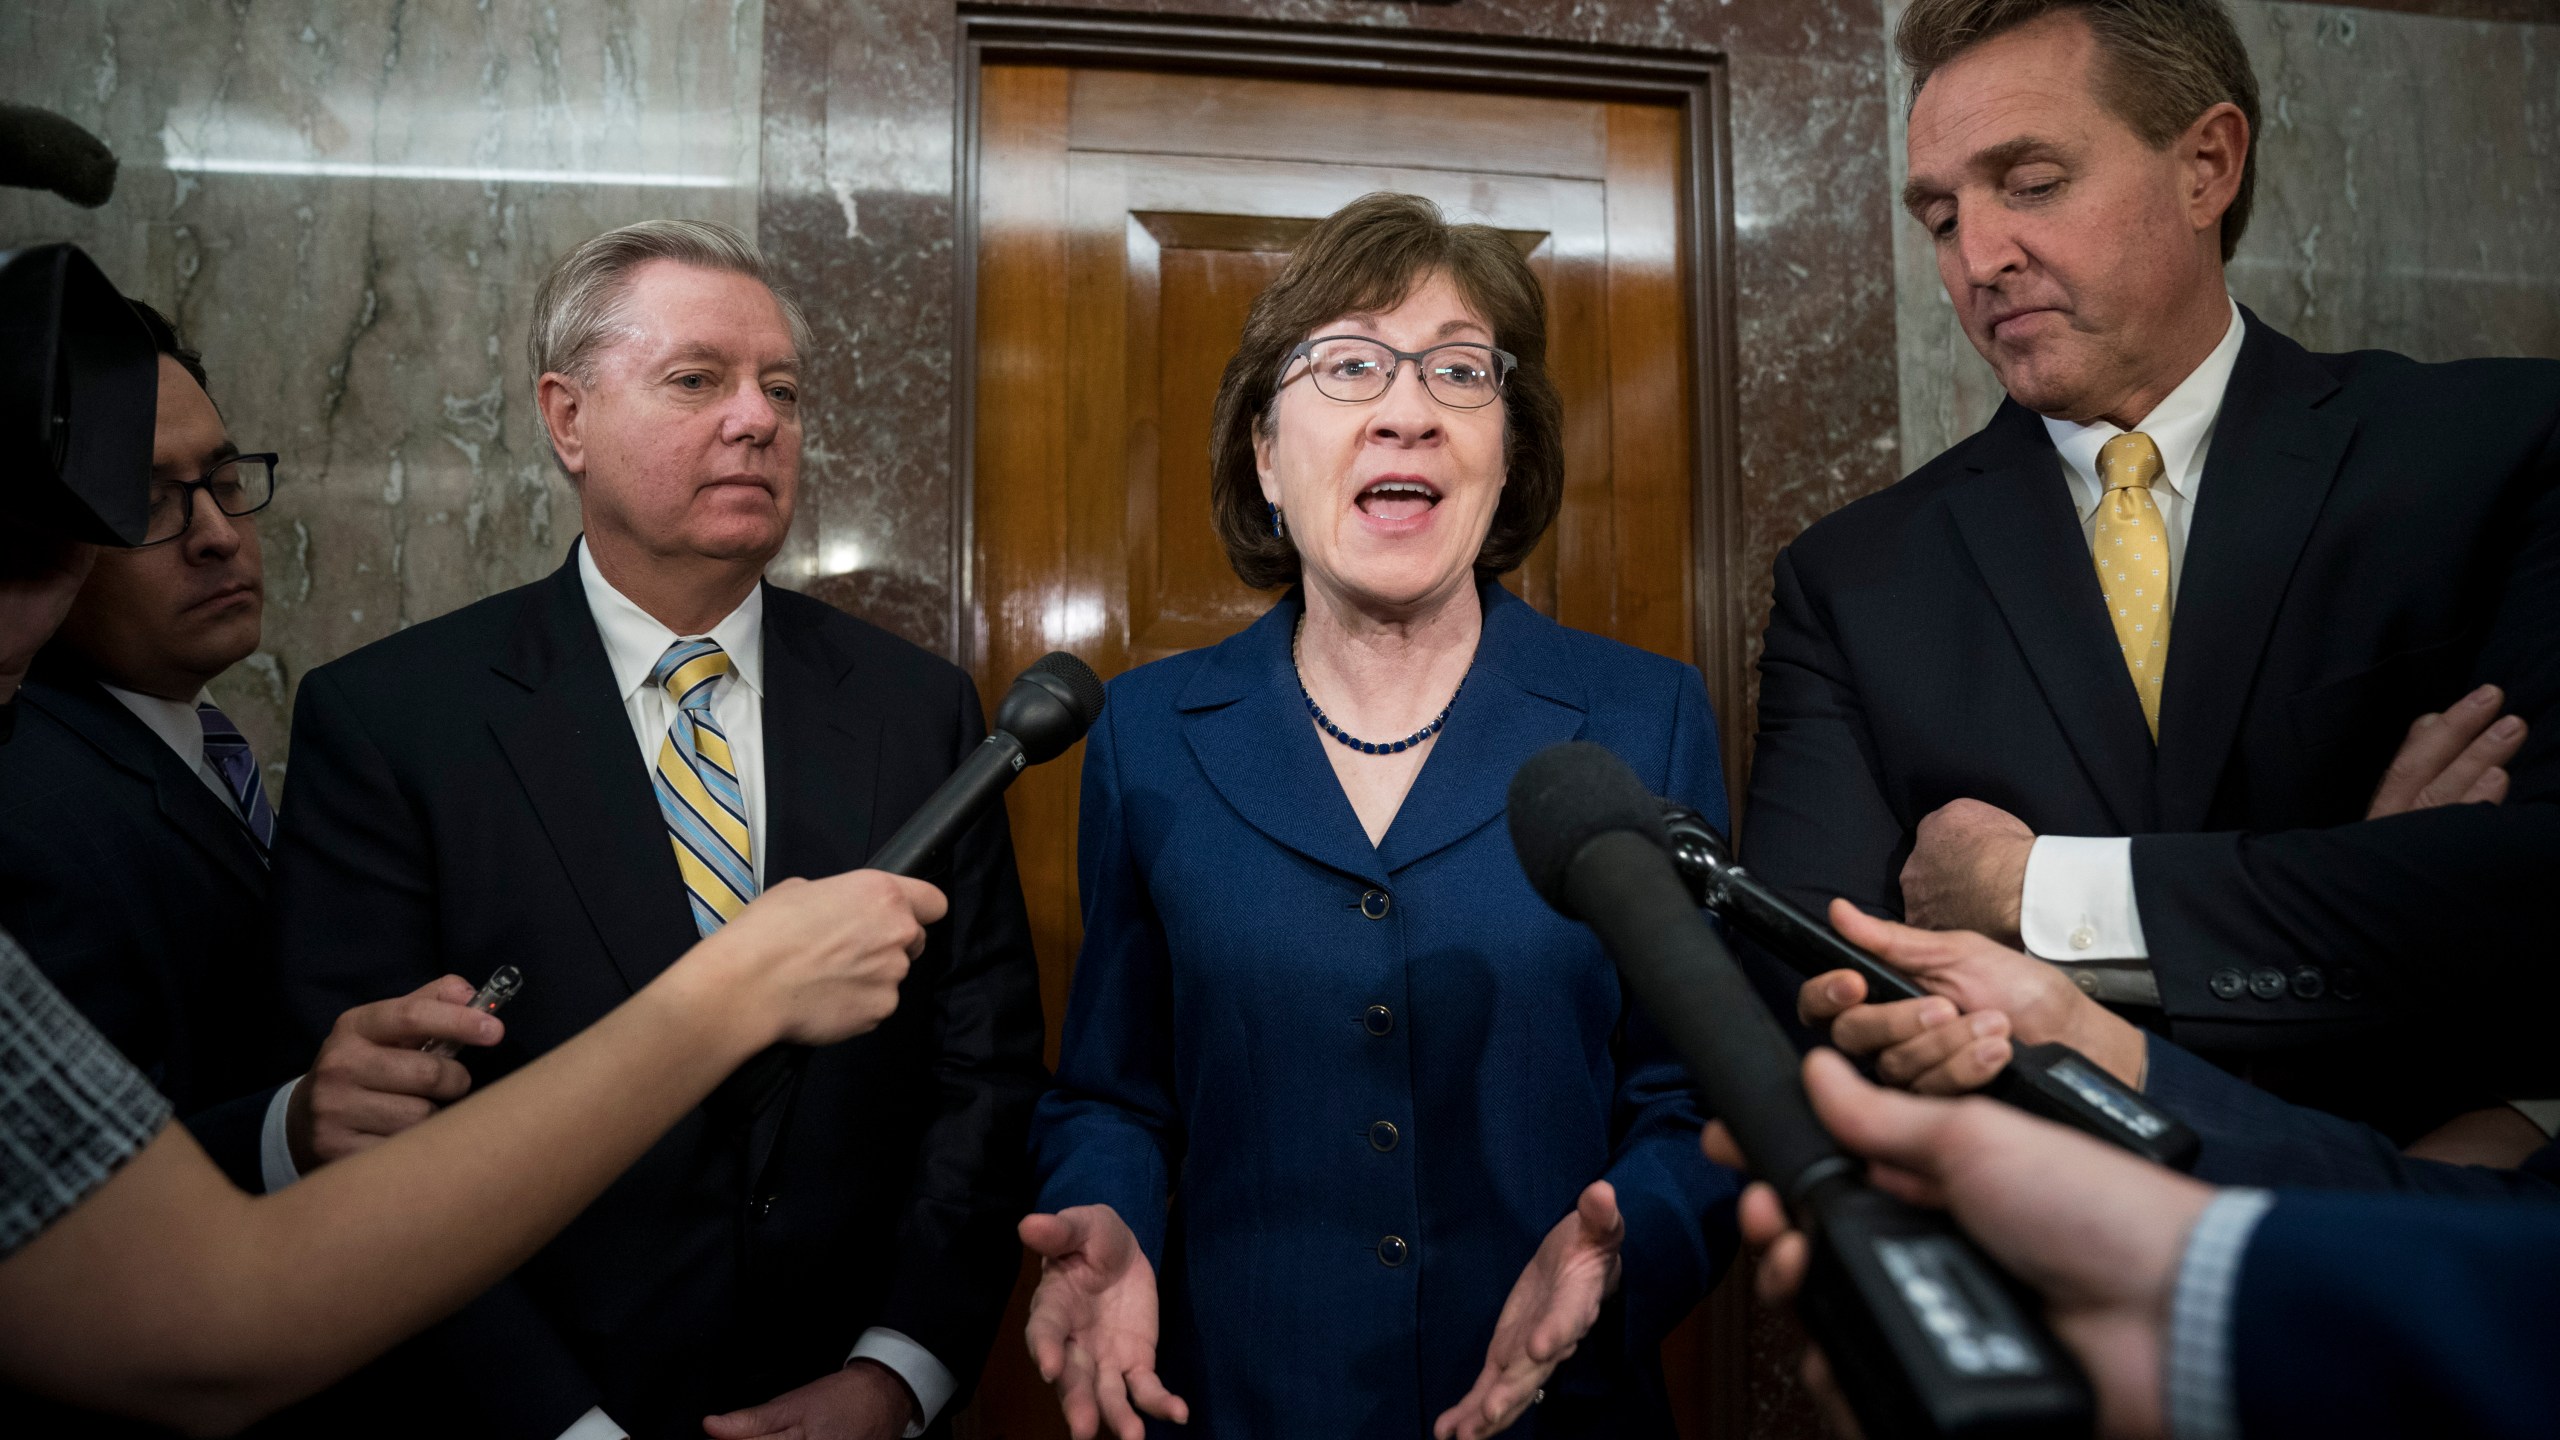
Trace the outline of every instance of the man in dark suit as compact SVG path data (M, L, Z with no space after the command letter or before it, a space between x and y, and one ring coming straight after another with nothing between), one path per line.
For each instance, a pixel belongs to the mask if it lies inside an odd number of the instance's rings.
M2075 968L2089 989L2294 1096L2371 1120L2404 1141L2496 1096L2539 1093L2501 1066L2543 1038L2553 986L2537 899L2560 854L2560 619L2560 365L2525 360L2422 365L2391 354L2312 355L2230 301L2222 272L2246 217L2256 81L2217 0L2121 0L2039 9L1989 0L1919 0L1902 21L1900 45L1920 84L1910 119L1908 207L1931 236L1955 312L2010 394L1987 427L1894 486L1811 527L1777 562L1744 854L1753 869L1813 906L1836 896L1934 928L1976 929ZM2489 737L2518 747L2504 805L2456 804L2366 821L2377 777L2416 715L2445 709L2482 680L2501 685L2512 722ZM2461 1029L2466 1053L2414 1038Z
M524 973L503 1042L472 1065L485 1081L576 1035L775 880L856 869L983 737L980 707L966 675L911 645L759 578L787 534L801 459L800 317L770 286L753 246L720 226L660 221L600 235L562 261L538 293L531 349L547 436L579 492L584 536L554 576L407 630L305 677L296 708L293 799L279 843L280 963L293 1015L314 1032L348 1002L400 993L448 971L476 979L509 962ZM888 1022L860 1039L793 1057L775 1085L736 1084L681 1124L523 1271L406 1356L399 1415L437 1432L529 1437L922 1433L975 1377L1017 1271L1027 1112L1042 1082L1037 979L1001 809L972 828L935 879L950 899ZM400 1120L424 1098L395 1076L314 1075L315 1113Z
M2560 1300L2560 1206L2443 1197L2210 1187L2002 1105L1911 1096L1867 1085L1836 1053L1816 1052L1805 1062L1805 1085L1818 1116L1845 1149L1900 1177L1904 1192L1933 1196L1995 1259L2041 1294L2056 1332L2091 1377L2104 1432L2119 1436L2547 1436L2560 1405ZM1744 1237L1765 1252L1756 1279L1764 1303L1791 1299L1802 1282L1808 1250L1765 1183L1742 1196ZM1740 1157L1719 1125L1707 1130L1706 1153L1729 1164ZM1818 1395L1838 1405L1827 1369L1807 1368ZM2549 1173L2556 1162L2548 1150L2532 1162Z
M245 1189L261 1190L260 1138L281 1074L269 942L267 853L274 823L250 749L206 689L260 643L263 581L255 510L271 491L269 457L242 457L207 395L201 362L158 313L136 305L159 348L161 379L154 438L152 527L145 548L101 551L68 616L23 686L17 735L0 753L0 927L21 938L49 979L165 1094L206 1151Z

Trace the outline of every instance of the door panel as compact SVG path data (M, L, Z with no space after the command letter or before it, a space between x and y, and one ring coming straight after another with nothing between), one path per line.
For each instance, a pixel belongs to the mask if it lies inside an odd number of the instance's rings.
M1694 663L1692 423L1679 190L1682 120L1672 107L1388 86L996 64L980 73L972 576L976 679L990 701L1038 654L1068 648L1106 676L1234 634L1273 602L1235 580L1209 522L1208 447L1212 398L1252 301L1315 221L1363 193L1386 188L1428 196L1454 218L1498 226L1518 245L1547 291L1551 370L1564 402L1567 458L1563 512L1528 564L1505 582L1555 619ZM1008 803L1039 956L1053 1059L1080 927L1073 874L1079 749L1017 781ZM1061 1435L1053 1402L1021 1357L1019 1295L965 1434Z

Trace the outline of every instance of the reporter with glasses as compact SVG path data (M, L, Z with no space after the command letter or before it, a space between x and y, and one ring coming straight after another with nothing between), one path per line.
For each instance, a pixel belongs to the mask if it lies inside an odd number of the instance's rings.
M1084 757L1079 856L1084 932L1056 1081L1033 1126L1043 1194L1021 1233L1044 1261L1027 1340L1075 1435L1138 1438L1146 1416L1221 1436L1671 1436L1657 1365L1661 1338L1705 1294L1732 1248L1735 1175L1702 1160L1686 1075L1631 1008L1595 938L1538 900L1500 822L1512 773L1536 750L1577 736L1617 749L1651 787L1723 819L1715 719L1693 668L1550 622L1501 586L1557 515L1563 471L1560 403L1544 369L1546 317L1537 280L1499 231L1447 222L1422 199L1378 193L1320 222L1253 307L1215 403L1211 518L1243 582L1288 592L1241 635L1119 676Z
M258 514L274 496L275 454L242 454L209 396L202 362L157 311L134 304L158 351L159 388L147 525L138 548L100 548L61 628L40 653L18 697L16 735L0 752L0 924L32 952L47 977L161 1092L235 1183L260 1189L259 1141L281 1079L269 950L268 846L275 822L256 754L208 689L260 646L264 593Z

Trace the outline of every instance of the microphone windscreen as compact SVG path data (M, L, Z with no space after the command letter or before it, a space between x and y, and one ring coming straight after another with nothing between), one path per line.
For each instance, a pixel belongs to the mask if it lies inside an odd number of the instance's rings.
M1566 895L1573 860L1589 842L1603 834L1621 830L1636 833L1669 853L1671 843L1662 821L1659 802L1625 763L1604 747L1590 742L1565 742L1540 751L1521 766L1509 788L1506 810L1515 852L1533 888L1562 914L1579 920Z
M1077 711L1082 728L1089 728L1102 712L1106 698L1105 685L1090 666L1073 654L1063 651L1054 651L1043 656L1029 667L1031 671L1054 676L1064 682L1071 702Z
M98 208L112 196L118 169L116 157L105 144L76 123L48 111L24 105L0 104L0 186L49 190L84 208Z

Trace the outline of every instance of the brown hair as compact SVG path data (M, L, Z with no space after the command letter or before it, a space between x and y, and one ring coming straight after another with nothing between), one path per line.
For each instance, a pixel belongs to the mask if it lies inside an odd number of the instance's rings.
M1542 290L1517 248L1498 230L1479 224L1450 224L1430 200L1380 191L1356 199L1320 223L1299 242L1282 274L1255 299L1238 346L1224 371L1214 409L1210 448L1213 524L1235 571L1248 587L1269 588L1294 582L1300 562L1293 544L1275 533L1258 482L1254 440L1268 435L1288 352L1317 327L1348 314L1391 310L1431 274L1445 271L1468 304L1492 326L1495 346L1512 352L1518 362L1503 386L1506 478L1488 534L1474 563L1479 577L1517 569L1549 527L1560 508L1564 466L1560 399L1545 369L1546 325Z
M2054 13L2075 13L2088 23L2100 48L2099 94L2105 106L2154 149L2166 147L2210 107L2227 101L2237 106L2248 122L2250 141L2238 190L2221 220L2221 253L2229 262L2250 219L2260 114L2257 82L2246 50L2221 0L1915 0L1897 26L1896 47L1902 62L1912 72L1914 101L1932 73L1980 43Z

